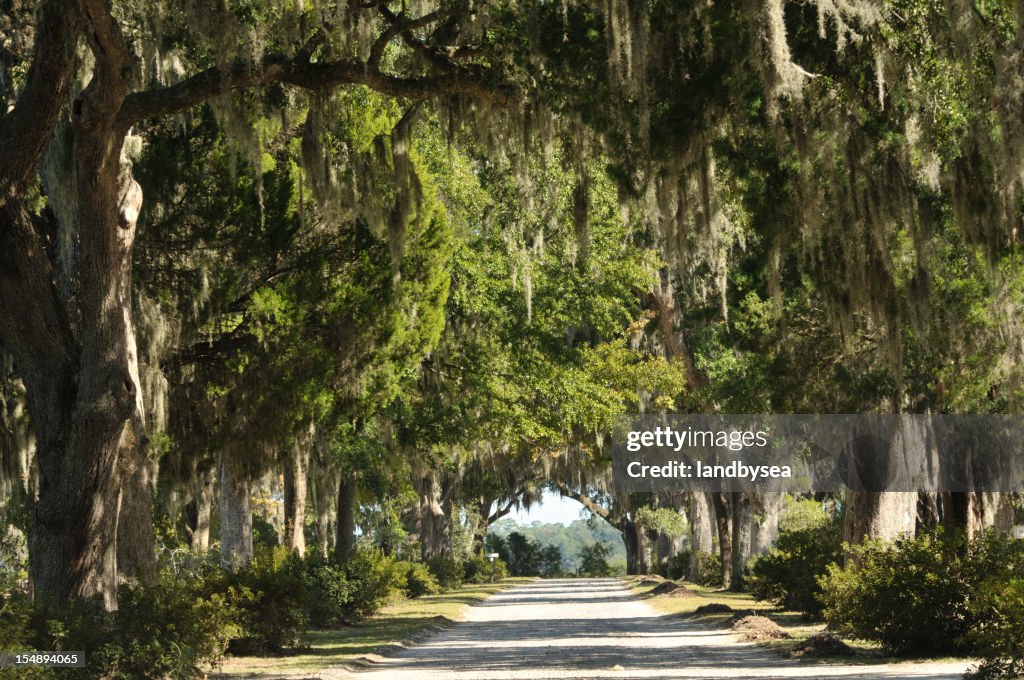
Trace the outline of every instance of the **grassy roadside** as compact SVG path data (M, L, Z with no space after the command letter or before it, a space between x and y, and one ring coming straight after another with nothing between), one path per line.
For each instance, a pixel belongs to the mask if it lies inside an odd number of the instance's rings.
M825 631L825 623L810 621L800 613L780 610L769 603L756 601L750 594L730 592L683 582L676 582L685 586L686 595L668 594L652 595L651 591L661 583L649 577L632 577L625 583L631 590L655 609L669 615L675 615L715 628L729 629L736 614L754 613L769 618L789 634L790 638L758 642L757 644L767 648L786 658L790 658L790 651L812 636ZM846 665L915 662L928 662L951 661L951 657L894 657L886 654L878 645L863 640L843 639L852 650L847 654L828 657L805 657L800 660L821 664L842 664ZM695 613L699 607L715 603L728 605L733 611L718 613Z
M532 580L528 578L509 578L494 584L468 584L459 589L436 595L403 600L387 606L376 615L356 625L336 630L312 630L307 632L303 640L305 647L283 656L269 657L237 657L228 659L215 677L223 678L242 677L274 677L317 673L332 665L354 660L362 656L373 653L386 645L411 640L437 627L459 619L467 607L483 601L493 594L517 584Z

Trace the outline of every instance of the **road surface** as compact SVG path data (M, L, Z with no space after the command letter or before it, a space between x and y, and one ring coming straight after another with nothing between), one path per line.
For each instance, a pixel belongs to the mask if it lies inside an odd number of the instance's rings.
M841 665L788 661L766 649L739 641L727 630L714 630L675 616L666 616L635 597L616 579L535 580L506 590L469 609L463 621L418 645L402 651L355 675L358 680L412 680L445 679L460 680L632 678L832 678L865 679L869 678L959 680L968 664L962 662L912 663L878 665Z

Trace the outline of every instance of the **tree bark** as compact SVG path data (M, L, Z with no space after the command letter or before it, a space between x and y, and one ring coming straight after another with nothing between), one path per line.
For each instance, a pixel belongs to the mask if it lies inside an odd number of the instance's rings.
M194 508L194 520L191 524L189 538L190 548L194 553L203 554L209 551L210 539L210 529L215 488L215 471L211 469L200 473L199 478L193 483L194 493L192 504Z
M880 538L886 540L892 540L902 535L912 535L916 528L917 492L854 492L846 493L846 513L844 523L844 538L850 545L857 545L869 538Z
M728 588L739 593L744 589L744 580L746 565L751 553L752 525L751 498L746 492L730 492L729 497L732 515L732 561L731 580Z
M779 530L779 517L784 496L780 493L752 493L750 497L753 516L750 556L754 556L768 551L774 546L778 538Z
M444 499L441 485L436 475L427 473L420 481L419 517L422 558L426 560L451 554L451 528L444 510Z
M310 437L298 436L295 440L285 464L284 477L284 506L285 520L284 543L288 548L300 554L305 552L305 541L304 524L306 507L308 472L310 456Z
M719 548L722 578L722 584L724 588L731 588L733 576L733 560L732 553L733 547L731 526L732 522L729 500L724 492L714 492L710 494L715 513L715 524Z
M335 546L335 558L338 563L345 563L351 556L355 543L355 515L358 485L356 477L350 474L343 474L340 482L337 503L337 536Z
M689 498L690 555L688 579L693 582L697 580L703 565L704 555L712 553L713 547L713 532L710 507L707 494L702 492L692 492Z
M138 578L143 581L152 581L156 572L156 551L153 530L153 506L149 470L145 453L145 447L138 442L133 428L129 427L125 432L123 484L122 489L123 497L118 521L117 548L118 570L122 576Z
M236 442L229 442L222 450L220 464L220 552L222 564L228 568L235 569L250 563L253 556L253 535L252 512L250 494L250 482L241 448Z

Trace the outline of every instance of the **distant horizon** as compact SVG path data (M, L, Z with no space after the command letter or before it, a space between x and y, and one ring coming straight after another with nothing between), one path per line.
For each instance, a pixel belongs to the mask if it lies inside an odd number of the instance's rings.
M557 493L549 490L545 490L540 501L528 510L521 509L501 519L514 519L520 524L527 525L537 521L546 524L562 524L567 527L574 521L587 518L584 506L577 501L563 497Z

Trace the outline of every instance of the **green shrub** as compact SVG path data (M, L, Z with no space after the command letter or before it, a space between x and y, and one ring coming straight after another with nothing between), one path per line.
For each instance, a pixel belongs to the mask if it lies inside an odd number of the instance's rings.
M462 584L465 571L462 562L446 556L438 556L426 561L429 569L444 590L451 590L459 588Z
M968 635L973 653L984 659L978 667L966 677L982 680L998 678L1024 678L1024 578L1014 578L1007 582L996 578L988 580L979 587L969 609L976 619Z
M234 572L228 572L223 575L224 582L218 586L231 599L241 612L242 633L231 641L230 651L237 654L280 653L284 648L298 646L301 635L310 624L310 612L313 602L302 558L284 547L258 550L251 564Z
M310 625L320 628L330 628L346 624L352 620L350 609L354 585L349 579L345 568L329 562L321 557L315 556L307 559L307 585L311 593L312 605L309 613Z
M406 572L401 563L385 555L379 550L358 549L345 566L347 578L351 588L347 605L349 622L360 620L374 614L387 603L403 597L407 587Z
M77 602L59 612L51 610L37 611L35 617L33 648L64 651L86 650L88 667L80 669L62 669L60 677L78 678L141 679L203 677L209 668L219 665L229 641L240 633L241 614L224 593L205 593L210 583L207 572L178 574L165 569L155 582L145 585L124 585L119 590L119 609L115 612L104 611L98 602Z
M580 549L579 556L580 566L578 570L579 576L592 577L607 577L612 575L612 569L607 560L611 550L606 543L598 542L594 542Z
M986 618L975 603L975 595L983 602L986 593L995 593L1011 584L1015 569L1021 570L1021 543L989 532L968 544L960 535L939 531L889 543L874 541L852 548L847 567L831 566L821 581L825 618L834 629L881 644L892 653L934 653L971 652L971 647L989 643L999 649L1004 631L1015 629L1013 623L989 619L987 624L994 634L990 639L976 637Z
M661 575L672 580L678 580L685 579L688 575L690 556L691 554L689 550L684 550L670 556L663 564L663 572Z
M482 555L475 555L464 563L465 577L465 581L476 584L502 580L508 576L508 568L506 563L499 558L495 559L492 566L491 560Z
M428 595L436 594L441 592L441 587L437 579L430 570L427 565L421 562L404 562L402 563L406 570L406 595L413 598Z
M699 585L710 587L722 585L722 575L721 560L719 554L699 551L698 554L699 568L698 572L695 576L694 581Z
M819 598L821 591L818 579L825 575L830 565L841 563L843 556L842 528L838 520L823 515L822 521L807 524L798 528L781 531L776 546L768 552L753 559L747 581L748 588L757 600L767 600L788 610L799 611L809 615L819 615L823 607Z

